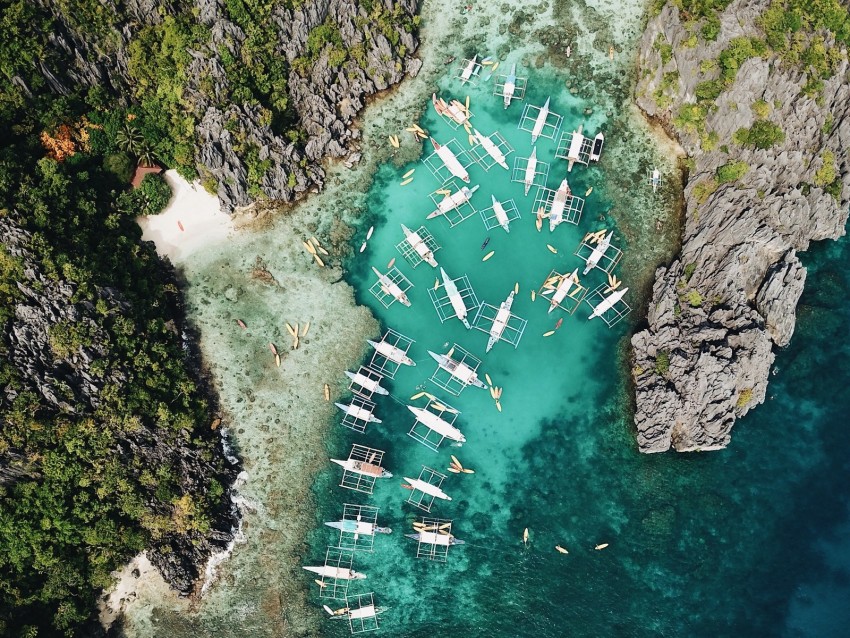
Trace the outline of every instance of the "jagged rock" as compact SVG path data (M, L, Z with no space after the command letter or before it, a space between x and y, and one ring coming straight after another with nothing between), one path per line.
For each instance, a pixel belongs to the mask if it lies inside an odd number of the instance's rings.
M648 327L632 337L638 443L642 452L709 450L727 446L735 420L764 400L775 346L786 346L794 330L796 305L802 292L806 273L795 252L807 249L810 241L843 236L850 195L850 160L844 150L850 142L850 86L845 80L849 67L845 56L835 76L825 81L821 104L802 93L805 75L772 59L748 59L742 66L733 85L717 99L717 108L706 119L707 130L714 131L726 142L738 128L750 127L756 119L750 105L761 98L774 108L769 118L783 127L787 138L770 150L740 148L730 143L729 155L721 150L703 151L698 133L674 128L673 119L677 106L659 108L653 97L665 73L675 70L680 74L673 105L695 101L695 86L708 77L700 72L702 60L715 59L733 37L758 35L756 18L767 5L767 0L734 0L721 16L721 31L716 42L701 42L694 48L680 46L690 34L674 4L668 3L658 16L649 21L640 46L636 101L647 114L658 119L696 161L686 191L686 219L680 260L658 270L647 317ZM842 185L839 201L812 183L823 149L833 150ZM721 186L700 203L696 186L711 183L719 166L734 159L746 162L750 170L739 181ZM664 65L654 44L659 34L674 47L671 61ZM829 115L833 126L823 126Z
M0 216L0 245L20 262L23 278L17 284L22 297L15 305L13 318L7 322L0 338L0 349L17 371L19 384L39 397L39 413L44 420L61 414L96 419L102 393L108 385L120 394L132 378L132 372L110 358L110 337L95 319L99 311L114 317L132 309L117 289L106 287L93 290L99 309L90 301L75 301L76 284L44 274L38 261L29 248L32 237L8 216ZM227 459L219 439L217 453L209 461L203 457L186 430L176 434L150 429L140 422L119 435L115 453L125 459L127 467L172 468L176 475L176 487L193 497L206 496L212 478L223 486L233 485L239 467ZM232 504L210 518L210 531L204 533L167 530L148 551L152 561L162 572L167 581L184 594L191 594L207 558L227 545L238 516ZM18 450L5 448L0 455L0 485L38 476L38 467ZM6 428L5 409L19 394L10 387L5 387L0 394L0 429ZM83 336L83 341L57 339L56 331L64 326L73 327ZM200 376L197 353L185 361ZM150 503L151 507L167 518L172 511L161 511L169 505ZM110 361L105 370L97 364Z
M217 193L225 212L250 204L260 193L270 200L291 201L315 187L323 187L325 175L320 163L327 157L345 157L351 150L351 143L358 135L350 129L367 96L400 82L405 74L416 75L422 62L411 57L418 45L416 37L399 26L394 27L396 46L380 30L370 27L370 16L357 0L308 0L293 10L278 2L271 16L279 34L275 52L291 63L307 53L309 31L327 22L336 26L346 49L357 47L364 52L363 67L351 56L337 67L329 67L327 46L305 75L290 69L287 91L299 120L293 127L307 132L307 138L295 144L279 131L273 130L256 104L228 104L228 81L220 53L225 50L238 61L247 35L229 19L219 0L195 0L193 9L199 21L209 28L210 39L202 48L188 52L193 56L188 68L184 99L197 116L195 165L201 177L217 181ZM141 28L162 23L163 17L189 10L182 2L165 0L131 0L119 14L110 2L104 4L115 16L115 30L110 35L109 56L100 52L105 49L76 33L64 13L64 5L54 0L36 0L56 17L59 28L49 36L50 45L68 64L39 63L41 72L54 92L68 94L71 86L104 86L116 92L122 105L127 103L132 85L128 67L129 45ZM248 147L259 148L260 160L270 159L269 169L254 184L248 184L249 172L244 160ZM382 7L391 11L398 7L409 16L416 15L417 3L411 0L387 0Z

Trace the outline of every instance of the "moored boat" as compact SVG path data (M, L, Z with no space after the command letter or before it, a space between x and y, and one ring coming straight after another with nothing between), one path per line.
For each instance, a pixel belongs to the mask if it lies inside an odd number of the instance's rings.
M565 177L555 194L550 210L549 217L549 224L550 232L554 230L563 220L563 213L567 199L571 193L568 181Z
M502 302L494 320L490 330L488 343L485 352L489 352L495 344L501 337L506 327L511 315L510 311L514 297L514 291L511 291L506 300Z
M483 389L488 388L478 377L476 372L463 363L454 360L446 355L428 351L430 356L438 363L439 367L447 371L455 378L467 386L474 386Z
M494 213L499 224L506 232L510 232L509 220L506 212L502 204L492 194L491 196Z
M434 267L438 265L431 250L423 239L419 235L416 231L412 231L403 224L401 224L405 239L409 245L413 248L423 261Z
M501 150L490 138L483 135L478 130L473 128L473 137L480 143L482 147L493 159L496 163L506 169L509 169L506 161L506 157Z
M377 276L382 291L386 294L390 295L405 306L409 307L411 303L405 292L385 274L382 274L378 269L373 266L372 269Z

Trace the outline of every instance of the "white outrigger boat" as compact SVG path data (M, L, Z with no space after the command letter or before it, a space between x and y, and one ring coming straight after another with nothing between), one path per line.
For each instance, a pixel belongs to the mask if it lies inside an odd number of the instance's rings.
M508 233L510 232L509 220L506 212L502 204L496 199L494 195L491 195L493 209L496 219L501 227Z
M385 274L382 274L378 269L373 266L372 269L377 276L382 291L386 294L390 295L405 306L410 307L411 303L405 292Z
M365 579L366 575L352 569L337 567L329 565L321 566L304 566L303 569L314 573L324 578L331 578L345 580L356 580Z
M600 317L607 311L613 307L618 302L619 302L628 290L628 288L624 288L624 289L613 292L595 307L588 319L592 319L596 317Z
M460 76L461 83L469 82L477 65L477 53L469 62L463 71Z
M419 235L416 231L412 231L402 223L401 226L407 243L413 248L423 261L434 267L438 265L434 257L433 252Z
M335 459L329 459L334 463L339 465L349 472L377 478L390 478L394 475L380 466L364 461L350 458L345 460Z
M428 351L430 356L438 363L439 367L446 371L453 377L462 383L466 386L474 386L483 389L487 388L486 384L478 378L476 372L463 363L454 360L446 355Z
M510 72L506 79L503 90L504 104L504 108L507 109L510 105L512 99L516 89L516 64L513 64Z
M377 352L385 357L389 360L400 365L415 366L416 364L403 350L383 340L378 342L367 340L367 343L373 347Z
M358 520L354 520L346 519L337 521L325 522L325 525L343 532L353 533L357 537L361 535L366 536L373 536L376 534L388 534L392 533L392 529L387 527L381 527L371 522L363 521L358 515Z
M459 443L464 443L467 441L461 431L431 411L413 406L407 405L408 409L415 415L418 421L441 436L452 440ZM433 485L426 484L433 489Z
M465 186L451 195L445 195L438 205L438 208L429 214L425 219L431 219L445 214L470 200L472 196L480 186L476 185L471 188Z
M613 234L611 230L598 244L593 250L587 259L585 268L582 275L586 275L592 268L596 267L599 262L605 254L610 246Z
M657 168L654 168L652 172L651 179L650 179L654 194L659 186L661 181L660 172Z
M482 147L496 163L506 169L509 169L505 156L499 148L490 138L483 135L478 130L473 128L473 137L480 143Z
M492 348L499 340L506 327L511 315L510 311L515 294L512 290L506 300L502 302L491 327L489 339L485 352L489 352Z
M368 423L383 423L380 419L376 418L369 409L352 404L334 403L337 407L349 416L355 419L365 421Z
M563 213L567 199L571 192L567 179L565 177L555 194L550 210L549 217L549 224L550 232L554 230L563 220Z
M453 499L445 493L440 487L429 483L420 479L412 479L408 477L404 477L405 480L412 489L416 489L436 498L450 501Z
M463 299L454 282L441 267L440 269L442 278L446 293L458 319L462 322L467 329L472 328L467 319L468 310Z
M389 607L378 607L373 604L369 604L355 609L344 607L337 610L333 610L327 605L323 605L323 609L327 612L332 619L349 619L349 621L366 619L375 617L388 611Z
M589 155L589 161L599 161L604 141L604 136L602 132L600 132L595 136L592 149Z
M566 297L572 288L577 282L577 273L578 269L576 268L573 272L562 277L550 300L550 306L547 313L551 313Z
M370 378L360 373L356 373L348 371L345 371L345 375L355 383L359 385L366 390L370 392L385 395L389 394L387 390L381 386L378 380Z
M459 101L455 100L447 102L442 98L437 98L435 92L432 96L432 102L436 111L440 115L446 115L459 125L465 124L469 119L464 106Z
M536 147L534 147L526 168L523 181L524 187L524 194L527 195L534 182L536 174L537 161L536 154Z
M469 174L448 146L439 144L433 137L430 139L435 151L451 174L467 183L470 181Z
M421 543L446 546L459 545L463 544L466 542L459 539L450 534L441 534L437 532L427 531L422 531L415 534L405 534L406 537L419 541Z
M543 131L546 122L550 111L549 107L550 103L550 98L549 97L540 109L531 133L532 144L536 142L536 141Z

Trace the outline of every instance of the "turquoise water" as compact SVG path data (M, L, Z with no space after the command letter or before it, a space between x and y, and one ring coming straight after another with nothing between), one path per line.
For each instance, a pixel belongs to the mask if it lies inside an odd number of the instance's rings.
M487 232L478 214L452 229L444 220L423 220L433 207L428 195L440 185L421 163L381 167L369 196L369 214L355 243L372 223L376 227L367 251L351 260L347 277L382 324L417 340L410 351L418 366L404 369L388 384L392 397L379 397L377 414L383 421L360 436L339 426L327 454L345 459L353 442L386 450L384 465L396 475L379 483L371 497L337 487L342 470L329 464L314 486L319 509L305 564L319 564L338 537L319 522L338 519L346 502L380 506L379 524L392 526L394 534L376 538L374 554L357 554L354 567L369 577L352 585L350 593L375 592L377 603L391 609L380 618L385 636L713 636L841 636L840 605L816 606L824 591L847 585L847 549L835 544L833 528L847 519L846 400L842 392L849 378L841 336L849 310L838 301L850 285L837 263L850 263L847 243L815 248L796 337L779 359L767 403L737 425L730 450L708 454L644 456L636 452L623 373L628 321L610 330L599 320L588 322L586 305L570 317L529 296L554 267L562 272L582 265L572 254L584 233L612 225L599 168L576 167L569 178L576 195L594 186L578 228L564 223L552 234L534 230L533 189L527 198L505 169L471 167L472 184L482 184L473 201L479 209L489 206L490 193L515 200L522 215L507 235L499 228ZM400 222L415 230L424 222L442 247L435 256L452 278L467 274L479 300L497 306L519 282L513 313L529 321L518 348L500 342L485 356L486 335L453 319L441 325L426 290L434 285L435 271L424 263L414 271L393 248L402 238ZM415 558L416 542L403 537L420 511L403 502L410 493L400 487L403 475L416 477L423 464L444 472L453 453L476 474L449 477L442 486L454 501L437 501L431 514L454 521L453 533L467 545L451 548L446 565ZM468 443L433 452L406 435L414 419L404 406L421 385L463 412L457 422ZM444 342L460 344L484 361L481 367L503 391L501 414L485 390L469 388L457 399L426 380L436 367L426 350L446 351ZM515 128L523 106L517 102L506 112L487 89L461 89L452 80L444 81L444 98L471 96L472 124L487 135L497 128L516 150L507 160L530 155L530 135ZM605 125L598 114L589 123L581 114L585 105L542 78L532 78L527 101L539 106L551 92L553 111L565 116L564 128L571 131L581 120L592 133ZM384 270L391 258L413 283L411 308L381 306L367 290L375 280L371 266ZM421 125L443 143L454 137L467 148L465 131L450 128L429 109ZM551 164L548 186L554 189L565 174L565 161L553 159L554 142L538 141L538 158ZM348 634L344 622L327 622L327 636ZM542 336L563 315L564 325L549 339ZM402 174L415 167L414 182L401 188ZM604 280L596 270L586 278L592 287ZM527 548L520 539L526 526L531 534ZM570 550L568 556L555 552L556 543ZM492 249L493 259L480 261Z

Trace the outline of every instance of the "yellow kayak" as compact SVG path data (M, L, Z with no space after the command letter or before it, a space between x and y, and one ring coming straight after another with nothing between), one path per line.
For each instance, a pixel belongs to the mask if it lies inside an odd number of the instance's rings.
M400 185L402 186L406 186L407 185L413 181L413 179L412 177L403 180Z
M415 172L415 168L413 169L411 169L403 175L403 179L406 179L411 176Z
M494 255L495 251L490 251L488 254L483 257L482 261L485 262L491 258Z
M548 250L554 254L557 254L557 249L552 246L553 245L547 244L547 248L550 249Z
M548 337L554 334L555 331L553 330L551 330L543 334L544 337Z

